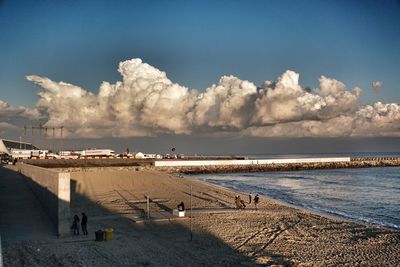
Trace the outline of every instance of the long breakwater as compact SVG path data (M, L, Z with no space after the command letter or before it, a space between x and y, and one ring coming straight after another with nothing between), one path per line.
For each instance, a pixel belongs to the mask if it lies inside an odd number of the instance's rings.
M400 166L400 157L379 157L357 158L344 157L340 158L312 158L290 159L244 160L234 160L212 161L205 160L203 161L194 161L182 160L154 161L154 167L160 170L171 172L176 172L189 174L208 173L251 172L274 171L287 171L302 170L325 169L352 168L386 167L391 167Z
M174 160L169 159L165 160L161 160L149 159L145 160L141 159L86 159L82 160L70 159L66 160L54 159L39 159L23 160L22 162L26 164L30 164L46 168L58 168L66 171L67 169L86 170L93 168L107 168L114 167L120 169L134 170L145 169L155 169L163 171L185 173L189 174L208 173L254 172L271 171L285 171L323 169L354 168L383 167L389 167L400 166L400 157L331 157L329 158L303 158L281 159L217 159L213 158L207 159L198 159L194 160L190 159Z

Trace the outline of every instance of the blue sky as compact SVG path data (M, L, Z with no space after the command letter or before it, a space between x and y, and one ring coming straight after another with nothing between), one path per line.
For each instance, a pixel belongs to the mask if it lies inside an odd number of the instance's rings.
M364 89L360 99L362 103L385 102L400 102L399 86L400 80L400 1L45 1L16 1L2 0L0 4L0 99L15 106L32 106L36 103L38 87L25 80L25 76L31 74L45 76L56 81L65 81L95 92L102 81L114 82L120 79L117 69L119 61L139 57L148 63L166 72L171 80L187 87L202 90L217 82L220 76L231 74L258 84L266 80L274 80L287 69L299 72L301 85L317 87L320 74L342 81L350 88L357 85ZM376 92L371 89L371 82L381 80L384 84L380 91Z
M204 147L203 153L239 153L245 146L257 153L285 153L310 152L310 147L315 146L315 152L374 151L399 151L400 69L400 0L372 1L317 1L311 0L295 1L102 1L0 0L0 137L14 139L22 135L24 125L38 127L38 111L17 106L34 107L39 99L37 92L42 91L40 106L43 126L64 126L69 132L71 145L88 144L90 137L96 147L122 148L128 143L141 150L157 152L154 143L157 147L182 146L187 142L186 152L198 153ZM63 81L96 93L103 80L113 84L122 79L117 71L119 62L139 57L145 62L167 73L168 78L176 83L198 91L193 95L164 83L163 92L156 91L152 79L148 79L149 88L126 84L114 96L98 101L75 89L47 81L44 76L56 82ZM345 83L350 91L355 85L364 89L360 97L357 91L343 93L337 84L321 93L292 92L290 85L295 75L289 72L285 73L285 82L277 89L269 88L270 95L265 97L252 86L241 81L248 80L259 86L266 80L275 80L288 69L300 73L300 84L304 87L317 88L321 74ZM134 70L133 77L144 69L146 65L129 61L126 66ZM221 89L207 91L205 98L198 98L196 94L217 83ZM171 90L180 91L180 98L164 100ZM375 92L370 85L375 81L383 81L383 87ZM234 75L242 80L226 79L218 82L222 75ZM141 100L142 91L149 93ZM332 85L330 80L325 80L325 85Z

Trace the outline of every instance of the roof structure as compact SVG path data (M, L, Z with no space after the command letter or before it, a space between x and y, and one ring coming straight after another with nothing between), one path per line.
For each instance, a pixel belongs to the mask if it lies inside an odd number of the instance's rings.
M11 154L11 149L20 149L33 150L37 150L40 149L30 143L23 142L10 140L2 139L0 139L0 154Z

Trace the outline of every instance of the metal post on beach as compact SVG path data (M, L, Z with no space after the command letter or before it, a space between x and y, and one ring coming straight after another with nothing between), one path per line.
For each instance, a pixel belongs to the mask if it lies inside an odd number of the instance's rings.
M146 196L147 208L147 219L150 219L149 206L149 196Z
M193 239L192 228L192 184L190 184L190 241L194 240Z

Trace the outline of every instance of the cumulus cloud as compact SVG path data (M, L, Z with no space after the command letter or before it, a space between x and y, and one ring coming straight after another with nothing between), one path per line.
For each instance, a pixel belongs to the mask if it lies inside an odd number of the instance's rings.
M24 123L30 125L34 122L36 122L42 118L41 114L38 109L34 108L30 108L19 106L21 107L14 107L4 101L0 100L0 137L13 136L20 135L22 131Z
M345 85L339 81L322 76L320 79L320 84L319 88L312 90L305 90L299 84L299 74L292 71L286 71L275 83L268 81L265 82L255 103L256 107L252 122L259 125L267 125L292 121L329 119L352 111L356 105L358 97L362 90L358 88L354 88L352 92L347 91Z
M377 91L382 87L383 83L382 81L376 81L372 82L372 88L376 91Z
M373 105L367 105L359 109L356 113L354 119L354 130L352 135L357 136L400 136L400 105L392 103L393 104L385 104L378 102Z
M234 76L223 76L216 85L207 88L205 92L198 95L193 110L193 124L202 127L206 126L210 128L235 129L240 129L247 126L252 112L254 99L257 92L257 87L252 83L248 81L244 81Z
M97 94L66 82L56 82L44 77L31 75L26 78L42 87L36 108L47 115L46 127L64 126L69 137L107 137L150 136L164 133L175 134L199 134L232 133L268 137L310 137L367 136L399 136L399 104L378 104L361 106L357 103L362 90L356 87L349 91L342 82L323 76L319 80L319 88L303 88L299 83L299 74L292 71L286 71L274 81L266 81L258 88L254 83L232 76L224 76L215 84L202 91L191 89L173 82L167 78L166 73L137 59L120 62L118 70L123 80L113 83L103 82Z
M349 116L345 116L341 115L341 116L333 118L326 120L307 120L291 122L286 122L272 125L268 126L256 127L250 127L242 131L245 136L246 135L261 137L286 137L290 138L307 137L334 137L351 136L353 125L353 119Z
M40 117L40 112L35 108L17 107L13 107L6 102L1 100L0 101L0 122L3 120L7 120L16 118L21 117L21 118L34 119L39 119Z
M49 118L46 125L53 126L64 126L79 137L84 136L96 137L107 136L140 136L151 135L161 132L180 134L185 133L190 133L190 121L187 116L196 98L196 92L172 82L167 78L165 73L137 59L121 62L118 70L122 77L122 81L112 84L104 81L100 87L99 94L95 95L82 88L63 82L54 82L44 77L32 76L26 78L45 89L39 93L41 98L37 104L38 108L45 110Z
M7 102L0 100L0 123L3 122L7 122L24 119L27 120L37 120L41 118L41 115L38 109L34 108L30 108L19 106L21 107L14 107L8 104Z

